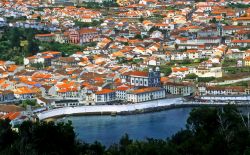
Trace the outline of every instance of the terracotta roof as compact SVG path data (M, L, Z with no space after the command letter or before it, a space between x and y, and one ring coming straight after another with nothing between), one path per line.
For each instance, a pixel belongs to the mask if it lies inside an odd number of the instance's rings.
M37 90L33 88L23 87L21 87L14 90L15 95L16 94L33 94L37 93Z
M100 91L96 91L95 94L98 95L107 94L115 92L114 90L108 89L103 89Z
M116 90L119 91L126 91L130 89L131 88L133 87L126 85L120 85L122 86L118 86Z
M129 91L129 93L135 94L139 94L144 93L157 91L161 90L164 88L156 87L146 87L148 88L143 88Z
M132 71L124 73L124 75L131 76L135 76L148 77L148 72L140 71Z
M248 56L243 59L246 61L250 61L250 56Z
M190 70L186 67L173 67L172 70L174 72L182 72Z
M42 54L51 54L52 55L61 54L61 52L57 51L45 51L47 52L42 52Z
M178 86L192 86L193 84L189 82L167 82L163 84L167 85Z
M233 40L230 42L235 43L250 43L250 39L246 40Z
M9 65L8 68L9 73L10 72L14 72L18 66L16 65Z
M197 53L199 51L195 49L191 50L188 50L185 52L190 53Z
M234 21L245 20L250 20L250 16L248 17L243 17L233 18Z
M36 34L35 37L52 37L56 35L52 33L51 33L47 34Z
M83 28L79 30L79 33L82 34L95 33L99 32L96 30L98 29L95 29Z
M21 115L21 112L9 112L9 113L5 115L2 117L0 118L5 119L14 120L15 119Z

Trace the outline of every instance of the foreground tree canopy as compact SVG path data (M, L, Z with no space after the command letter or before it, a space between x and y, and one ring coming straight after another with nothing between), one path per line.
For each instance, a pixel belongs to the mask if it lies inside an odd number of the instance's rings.
M143 141L135 141L129 138L128 135L124 135L118 144L114 144L108 148L97 142L90 144L77 140L71 122L66 123L40 122L33 123L31 122L24 122L19 128L19 133L12 130L8 120L0 120L0 154L13 155L79 155L103 155L101 154L110 155L162 155L160 154L172 155L246 155L250 154L250 127L249 117L242 115L233 105L228 105L220 108L211 108L205 107L193 109L187 121L186 129L178 132L170 138L165 140L161 139L153 139L149 138Z

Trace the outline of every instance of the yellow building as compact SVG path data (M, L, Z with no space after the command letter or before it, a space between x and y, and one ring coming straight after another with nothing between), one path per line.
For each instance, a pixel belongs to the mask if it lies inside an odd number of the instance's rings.
M250 66L250 56L248 56L244 58L244 65L246 66Z

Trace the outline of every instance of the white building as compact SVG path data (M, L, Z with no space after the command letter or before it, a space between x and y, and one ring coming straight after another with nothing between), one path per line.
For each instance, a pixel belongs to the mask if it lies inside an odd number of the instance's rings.
M158 99L164 98L166 97L166 93L164 88L156 87L147 87L149 88L144 88L133 90L127 92L127 101L134 102L142 102Z
M209 67L211 68L205 67L199 67L196 69L196 73L194 73L200 77L215 77L217 78L222 77L222 68L220 67Z
M171 94L178 95L186 96L190 95L195 92L195 87L192 83L186 82L167 82L163 84L163 86L166 90L166 92Z
M95 93L95 97L94 97L96 105L97 104L101 104L114 101L116 100L116 94L114 90L108 89L104 89L100 90L96 92Z
M55 101L51 104L57 108L64 107L72 107L81 106L81 105L78 100L57 100L59 101Z
M154 87L156 87L160 86L160 71L158 67L156 67L156 71L154 71L151 69L149 69L149 72L139 71L132 71L124 73L121 77L123 83L128 83L129 85L136 86Z
M25 66L29 66L33 64L37 64L40 63L44 65L45 66L50 66L51 64L51 60L61 57L61 52L55 51L46 51L48 52L37 53L36 55L29 57L24 58L24 64Z
M116 100L127 100L127 90L131 89L130 88L129 86L123 85L121 86L119 86L116 90Z

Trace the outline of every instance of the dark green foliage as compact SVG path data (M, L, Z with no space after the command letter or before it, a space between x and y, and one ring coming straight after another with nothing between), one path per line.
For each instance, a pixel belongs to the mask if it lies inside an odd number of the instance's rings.
M118 7L119 5L115 2L117 1L105 1L101 4L105 7Z
M38 44L34 37L35 34L38 33L47 33L47 32L35 30L33 29L13 28L4 28L3 36L0 40L0 60L9 60L14 61L18 64L22 64L23 62L23 58L26 56L30 56L35 54L38 52L39 52ZM23 46L21 46L21 41L27 41L27 45Z
M95 46L95 43L91 43L84 45L86 46L82 46L71 44L63 44L55 42L47 43L48 42L43 42L42 44L41 42L42 51L46 51L50 50L63 52L62 53L63 56L68 56L76 52L81 51L87 46Z
M239 3L233 4L235 3L229 3L228 6L234 8L249 8L250 6L250 4L243 4Z
M176 6L167 6L166 10L178 10L174 7Z
M234 59L225 58L222 63L223 68L224 67L235 66L237 65L237 61L238 60Z
M198 82L210 82L216 79L215 77L198 77Z
M191 74L186 75L185 79L195 79L199 77L194 73L191 73Z
M27 47L27 52L32 55L33 55L39 52L38 44L36 42L34 38L35 38L35 35L33 30L29 30L28 28L27 37L28 44Z
M114 1L104 1L103 3L93 2L85 2L84 1L83 6L87 8L97 9L101 9L103 7L118 7L119 5Z
M0 131L6 131L0 133L1 140L4 140L3 144L0 144L0 155L4 151L11 152L11 154L16 154L13 152L18 152L21 154L29 155L38 154L58 154L62 155L75 154L77 149L75 134L71 122L65 123L60 123L56 124L53 122L45 123L47 122L40 122L34 123L28 122L24 122L19 128L18 136L14 140L12 135L17 135L17 133L11 130L9 123L7 121L1 120L0 123L1 127ZM5 147L5 149L1 149ZM1 125L4 124L4 126Z
M14 28L10 29L8 36L8 39L10 43L10 46L15 47L19 47L20 45L20 41L21 37L20 30L19 32L18 28Z
M246 46L248 47L241 47L238 49L242 51L250 49L250 46ZM248 35L249 40L250 39L250 35Z
M36 106L37 104L36 100L24 100L21 102L21 106L25 108L29 105L30 106Z
M189 65L193 63L192 61L188 59L183 59L185 60L172 60L171 63L174 64L187 65Z
M208 22L213 23L217 23L217 22L216 18L213 18Z
M0 120L0 154L14 155L18 154L27 155L67 155L71 154L78 155L155 155L234 155L248 155L250 152L250 123L246 116L242 115L234 105L227 105L223 107L213 108L204 107L196 108L192 110L186 124L186 129L180 131L174 135L169 139L165 140L148 138L145 140L139 141L135 141L129 138L127 134L123 136L118 144L114 144L106 149L101 143L97 142L90 144L78 141L74 132L71 122L65 123L60 123L56 124L52 122L38 122L34 123L30 122L25 122L19 127L19 131L18 133L12 130L8 120Z
M240 73L246 73L250 72L250 67L227 67L223 68L224 70L224 72L233 74Z
M26 21L27 19L27 17L26 16L16 17L10 16L12 17L6 17L8 23L14 23L18 21L20 22L21 21Z
M134 38L136 39L140 39L141 41L142 37L140 34L136 34Z
M140 21L142 23L144 20L143 16L142 15L139 19L139 23Z
M84 4L86 8L99 9L101 8L100 4L96 2L85 2Z
M7 151L8 148L11 147L11 146L15 141L17 137L17 133L13 132L10 125L10 121L8 120L1 120L0 123L0 150L4 151L3 152Z
M116 57L117 62L120 64L127 63L128 62L126 58L124 57Z
M169 76L172 72L172 70L170 66L165 65L161 65L160 67L160 71L163 73L164 73L165 76Z
M89 23L85 22L75 21L75 25L81 28L88 27L94 27L98 26L102 23L104 22L101 20L100 21L94 20L94 21Z
M143 59L142 58L138 59L140 58L136 58L128 60L124 57L116 57L116 60L118 64L122 64L126 63L127 64L137 64L143 61Z
M30 67L35 67L37 69L43 69L44 68L44 64L42 63L35 63L30 65L32 66Z

